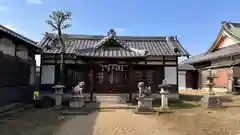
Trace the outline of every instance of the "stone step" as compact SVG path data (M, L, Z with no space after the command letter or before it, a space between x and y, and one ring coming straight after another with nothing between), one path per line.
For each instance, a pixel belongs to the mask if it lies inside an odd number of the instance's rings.
M90 108L101 109L133 109L137 107L125 104L111 103L90 103L86 105L86 108Z
M120 96L96 96L96 101L102 103L126 103L126 101Z

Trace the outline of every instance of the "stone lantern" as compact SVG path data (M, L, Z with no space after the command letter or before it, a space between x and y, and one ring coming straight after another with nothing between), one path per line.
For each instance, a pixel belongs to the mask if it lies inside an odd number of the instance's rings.
M63 96L63 89L66 87L62 85L60 85L60 83L56 85L51 88L55 89L55 93L54 91L55 97L55 104L56 106L60 106L62 104Z
M167 85L165 78L162 83L163 84L158 85L158 88L160 88L161 100L161 109L167 109L168 107L168 96L169 94L168 89L171 87L168 83Z
M208 87L208 91L209 90L207 94L206 93L202 99L202 105L204 108L208 108L217 107L219 105L221 105L220 100L218 96L217 97L214 91L213 90L214 85L215 87L214 80L216 78L218 78L213 74L211 69L207 70L209 71L209 75L207 77L207 82L205 84L206 87Z

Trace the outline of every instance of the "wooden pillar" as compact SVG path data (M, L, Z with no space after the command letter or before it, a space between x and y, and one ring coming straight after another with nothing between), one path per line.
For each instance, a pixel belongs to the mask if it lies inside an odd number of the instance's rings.
M142 70L143 75L143 79L146 86L147 82L147 80L146 82L147 78L146 76L147 72L146 74L147 70L146 68L147 62L145 59L145 65Z
M165 56L163 56L163 69L162 67L163 71L163 79L165 79Z
M132 101L132 97L133 85L132 87L133 83L132 75L133 73L132 68L132 64L127 65L129 66L128 70L129 68L128 75L129 80L128 78L129 86L129 101Z
M60 58L61 56L60 61L60 81L62 85L65 85L65 51L64 51L60 53Z
M91 81L92 85L91 83L90 97L91 102L93 99L93 95L95 87L95 81L96 83L95 78L96 74L94 70L94 67L91 63L91 72L90 70L91 74Z

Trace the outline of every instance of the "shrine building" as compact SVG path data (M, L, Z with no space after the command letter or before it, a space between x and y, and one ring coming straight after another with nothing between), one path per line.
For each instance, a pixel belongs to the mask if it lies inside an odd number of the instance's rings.
M66 87L65 92L69 92L79 81L83 81L86 83L84 92L91 101L96 95L106 94L104 95L122 95L131 100L138 92L137 83L143 81L147 86L151 86L153 94L157 91L157 86L162 83L163 79L165 79L167 83L171 85L170 92L170 98L178 98L178 57L183 56L189 56L189 54L182 46L175 36L161 36L157 37L139 36L117 36L115 31L112 29L105 35L73 35L67 34L63 36L67 39L65 43L64 68L64 83ZM38 45L38 46L42 48L40 73L40 91L53 91L52 87L60 81L60 67L61 53L63 48L59 46L54 34L46 33L45 36ZM154 94L157 96L160 94Z

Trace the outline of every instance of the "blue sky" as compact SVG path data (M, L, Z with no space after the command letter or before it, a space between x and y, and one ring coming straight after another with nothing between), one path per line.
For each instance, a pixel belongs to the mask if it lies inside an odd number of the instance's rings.
M204 52L214 41L219 31L221 21L227 21L240 22L240 1L238 0L221 1L217 0L138 0L0 0L0 24L4 25L34 40L39 41L43 36L43 32L51 32L51 30L45 22L51 12L56 9L66 9L72 12L73 16L70 22L73 26L65 32L77 34L104 34L111 28L118 28L118 35L150 36L179 35L179 39L183 46L193 55Z

